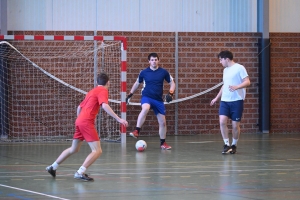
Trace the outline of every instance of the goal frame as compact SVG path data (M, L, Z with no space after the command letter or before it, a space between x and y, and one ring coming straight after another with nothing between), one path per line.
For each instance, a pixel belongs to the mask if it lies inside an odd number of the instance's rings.
M101 36L97 35L93 36L75 35L0 35L0 40L8 41L15 40L25 40L48 41L78 41L82 40L99 41L120 41L122 46L121 51L121 57L120 70L121 78L120 83L121 81L120 89L121 97L120 108L121 118L126 120L126 94L127 66L127 40L125 36ZM120 125L121 144L126 144L126 127L122 125Z

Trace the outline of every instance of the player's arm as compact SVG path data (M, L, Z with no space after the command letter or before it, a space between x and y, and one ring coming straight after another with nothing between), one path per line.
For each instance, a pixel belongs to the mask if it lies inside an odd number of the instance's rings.
M248 87L251 83L250 84L250 80L248 76L243 79L241 84L233 86L230 85L229 88L229 90L233 92L233 91L244 88Z
M134 92L138 89L140 84L138 80L138 78L132 87L130 91L130 93L131 94L127 95L126 99L126 103L128 103L129 99L133 96Z
M128 126L128 122L125 120L119 117L111 108L108 104L104 103L102 103L102 108L112 117L117 121L127 127Z
M168 103L172 101L173 99L173 97L176 85L172 77L171 80L169 84L170 84L170 87L169 92L166 96L165 98Z
M210 106L214 105L221 97L222 96L222 92L223 86L222 86L219 92L215 98L211 101Z
M174 93L176 86L176 85L173 79L172 80L170 83L170 88L169 92L173 94L174 94Z

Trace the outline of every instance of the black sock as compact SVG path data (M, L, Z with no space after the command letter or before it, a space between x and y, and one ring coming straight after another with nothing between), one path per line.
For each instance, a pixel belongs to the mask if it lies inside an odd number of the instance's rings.
M138 132L139 133L140 133L140 129L142 128L136 127L136 129Z
M165 139L160 139L161 146L162 145L163 145L165 141Z

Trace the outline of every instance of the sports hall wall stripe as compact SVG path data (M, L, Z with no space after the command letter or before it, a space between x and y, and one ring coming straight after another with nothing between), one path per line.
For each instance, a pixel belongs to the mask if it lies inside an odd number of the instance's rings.
M121 92L121 103L120 107L121 111L121 118L126 119L126 95L127 65L127 42L126 37L122 36L88 36L76 35L72 36L68 35L0 35L0 40L35 40L39 41L56 40L66 41L66 40L70 41L91 40L103 41L108 40L121 41L122 44L121 57L120 71L121 75L121 86L120 84ZM122 143L126 143L126 129L127 128L122 125L121 124L120 131L123 136L121 136Z

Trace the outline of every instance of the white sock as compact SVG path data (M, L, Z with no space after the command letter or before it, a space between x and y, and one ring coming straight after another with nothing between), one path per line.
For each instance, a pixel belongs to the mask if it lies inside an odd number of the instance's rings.
M77 174L81 174L85 173L86 169L84 166L81 166L77 172L79 173Z
M228 137L228 139L224 139L224 141L225 145L230 146L229 139Z
M238 146L237 145L238 139L234 139L233 137L232 141L232 145Z
M56 170L59 166L59 164L55 162L51 165L53 168L53 170Z

